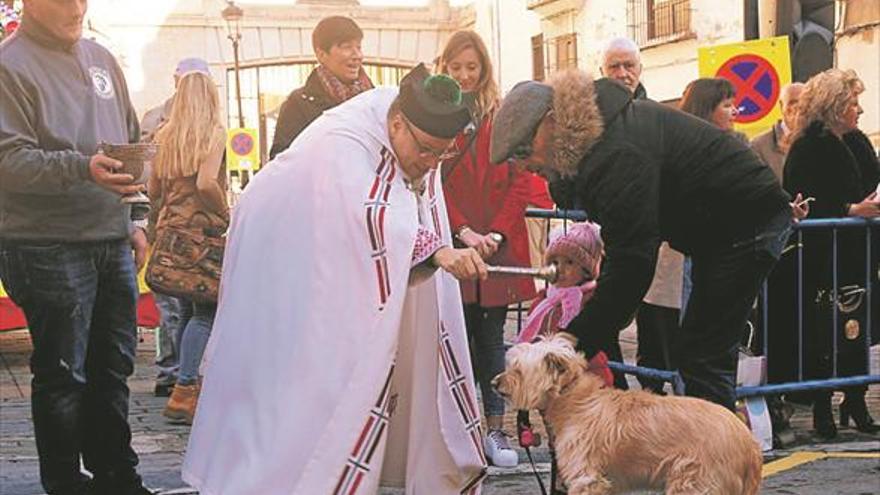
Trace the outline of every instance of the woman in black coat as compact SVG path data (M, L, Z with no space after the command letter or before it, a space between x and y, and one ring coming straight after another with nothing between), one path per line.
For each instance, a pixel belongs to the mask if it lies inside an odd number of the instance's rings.
M857 129L858 118L862 111L858 97L865 87L853 70L831 69L813 77L806 85L799 104L799 114L784 168L783 186L791 193L816 198L810 209L809 218L852 217L880 218L880 203L876 191L880 169L877 157L867 138ZM865 229L839 229L838 234L838 289L837 376L865 375L867 368L865 339L867 304L877 305L877 269L872 269L875 301L861 301L857 290L865 285ZM830 230L804 231L804 341L807 378L826 378L833 372L832 272L832 234ZM851 416L860 431L874 432L878 430L868 412L865 402L866 386L844 388L845 398L840 407L840 423L845 426ZM813 398L814 427L820 436L830 438L837 434L831 411L831 391L818 391ZM877 243L873 242L872 266L877 264ZM848 297L842 288L858 286ZM878 239L878 229L874 228L872 238Z

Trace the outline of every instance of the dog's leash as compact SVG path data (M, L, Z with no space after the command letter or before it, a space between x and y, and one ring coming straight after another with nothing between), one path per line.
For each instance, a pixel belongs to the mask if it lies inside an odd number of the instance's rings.
M524 449L533 470L533 472L539 485L542 495L548 495L542 479L538 472L530 451L530 447L526 446L525 445Z
M524 448L530 464L541 491L541 495L548 495L542 479L538 472L530 450L530 446L535 446L540 444L540 437L533 432L531 426L528 415L530 411L520 410L517 416L517 426L518 438L520 445Z

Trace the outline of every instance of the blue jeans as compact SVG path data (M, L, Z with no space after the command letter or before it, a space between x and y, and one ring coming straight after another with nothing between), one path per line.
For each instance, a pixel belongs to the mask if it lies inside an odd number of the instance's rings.
M129 392L126 380L133 371L136 346L136 305L138 294L131 248L127 240L68 243L41 243L0 241L0 277L12 300L22 308L26 316L33 344L30 363L32 374L32 412L42 485L49 494L79 493L86 479L80 470L80 459L97 480L133 486L141 484L135 469L139 459L130 446L131 434L127 419Z
M486 417L504 415L505 407L504 399L498 395L491 385L491 380L505 370L505 352L503 334L507 308L503 307L484 308L476 304L464 304L464 313L467 331L470 343L470 351L476 379L479 384Z
M181 298L181 325L183 329L180 341L180 365L177 383L181 385L192 385L197 381L199 374L199 369L203 355L209 339L216 310L216 304L209 304L195 303Z
M677 362L689 396L699 397L719 404L733 411L735 404L735 385L738 347L742 339L747 319L762 283L780 257L793 225L790 210L784 208L751 235L711 251L692 254L690 274L692 286L683 310L682 324L676 340Z
M183 303L179 298L158 293L152 293L160 315L160 326L157 339L158 350L155 362L158 368L158 374L156 380L157 385L173 385L177 380L180 363L180 355L179 348L184 327L181 320L181 307Z

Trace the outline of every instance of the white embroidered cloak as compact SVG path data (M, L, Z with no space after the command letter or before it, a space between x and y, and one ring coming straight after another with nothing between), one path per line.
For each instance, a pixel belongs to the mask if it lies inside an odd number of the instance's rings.
M476 401L458 284L447 272L410 267L419 221L452 245L439 175L432 171L420 200L406 187L387 135L387 112L398 89L380 88L362 94L325 113L251 182L234 211L224 262L220 302L204 363L204 382L183 468L183 478L205 495L360 495L377 493L381 475L382 485L405 487L407 494L477 494L486 471L481 442L480 417Z

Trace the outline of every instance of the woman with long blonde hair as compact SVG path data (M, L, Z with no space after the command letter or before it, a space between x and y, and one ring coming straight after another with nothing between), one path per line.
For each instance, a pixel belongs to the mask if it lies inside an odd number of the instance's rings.
M156 134L156 142L160 145L148 185L149 194L154 207L159 209L156 231L160 233L164 228L175 227L198 231L206 235L217 236L225 232L228 226L229 218L226 194L226 172L223 165L226 131L221 119L218 91L214 82L207 74L193 71L185 74L180 78L169 119ZM213 323L217 304L199 303L181 298L181 307L180 368L177 381L163 414L171 420L192 424L200 385L198 371Z
M458 156L442 163L443 186L451 228L459 245L476 249L484 260L495 265L531 266L525 218L525 210L529 196L530 174L507 163L492 165L489 158L490 138L494 111L499 101L499 92L486 46L476 32L464 30L453 33L447 42L439 59L437 70L455 79L460 85L473 116L473 126L460 133L455 140ZM512 467L518 463L517 453L510 448L502 427L504 401L491 387L490 380L504 369L504 354L503 329L508 305L533 298L535 294L534 282L525 278L491 278L483 281L461 282L464 310L476 375L480 385L488 429L484 444L487 457L495 466Z
M876 190L880 176L880 165L870 141L857 127L862 109L858 100L865 87L854 71L834 68L816 75L806 83L798 103L798 113L783 171L783 186L791 194L800 193L805 197L814 197L815 201L810 208L809 218L847 217L880 218L880 202ZM876 313L878 306L877 290L858 304L842 304L831 300L835 282L839 293L844 294L847 286L856 287L865 284L865 229L844 229L837 233L838 252L848 254L839 258L835 267L831 267L833 237L830 231L809 231L804 233L804 317L806 378L826 378L833 375L834 343L836 338L837 376L861 375L867 372L865 333L867 306L872 305ZM847 426L851 417L860 431L875 432L879 430L867 410L865 399L866 386L844 387L844 400L840 405L840 425ZM818 391L814 393L813 413L814 427L819 437L832 438L837 432L831 409L832 391ZM832 333L834 316L838 319L839 336ZM875 288L880 283L875 271L871 274ZM836 315L831 309L835 302L840 307ZM880 229L872 228L871 234L876 237ZM871 266L876 266L877 260L871 260ZM838 270L835 280L832 269Z

